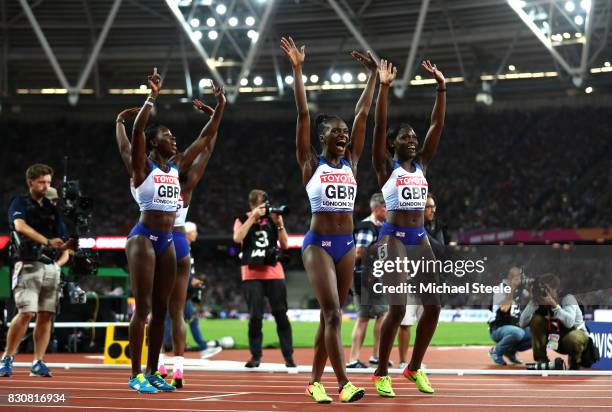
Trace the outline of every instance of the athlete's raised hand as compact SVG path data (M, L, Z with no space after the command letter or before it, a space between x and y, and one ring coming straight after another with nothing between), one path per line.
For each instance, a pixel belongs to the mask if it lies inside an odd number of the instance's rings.
M120 112L117 116L117 121L123 121L132 118L136 116L140 110L140 107L133 107L124 110Z
M294 82L293 83L294 95L297 111L296 142L296 155L298 164L302 172L302 177L304 185L310 180L313 171L316 167L317 159L310 142L310 116L304 84L302 69L305 59L305 46L303 45L298 49L294 41L291 37L282 37L280 46L288 58L292 66Z
M221 105L225 105L226 101L226 98L224 92L224 88L222 87L213 87L213 93L216 98L218 104Z
M151 90L151 95L155 96L156 97L161 89L162 85L162 79L161 75L157 72L157 67L155 67L152 75L148 76L148 83Z
M426 136L421 153L421 165L425 168L429 165L436 153L445 120L446 98L446 89L445 78L443 74L437 67L428 60L424 60L421 65L436 81L438 85L437 90L436 99L431 117L431 124Z
M140 107L132 107L121 111L117 116L116 121L116 142L123 162L130 177L132 177L133 173L131 151L131 143L127 135L124 123L125 120L136 117L141 109Z
M127 169L131 171L134 185L137 187L142 183L148 174L150 169L150 164L146 159L146 139L144 134L149 117L155 101L158 96L162 86L162 77L157 71L157 67L154 67L153 73L148 76L148 84L151 91L145 102L139 111L133 124L130 154L131 161L124 160ZM116 128L121 129L119 124Z
M351 52L352 57L359 61L360 62L367 68L372 72L377 72L375 71L379 68L375 60L370 51L367 51L367 55L365 55L355 50Z
M192 102L195 108L205 113L210 116L214 115L215 110L198 99L193 99Z
M424 60L421 65L431 76L435 78L435 79L439 85L444 85L445 83L445 78L442 72L438 69L436 65L431 63L429 60Z
M292 67L300 67L303 65L305 58L305 45L303 45L298 49L294 41L291 37L286 38L281 36L281 48L285 53L288 57L291 63Z
M397 67L393 66L393 64L384 59L381 59L380 66L378 70L379 72L380 83L386 85L391 85L396 77L397 73Z

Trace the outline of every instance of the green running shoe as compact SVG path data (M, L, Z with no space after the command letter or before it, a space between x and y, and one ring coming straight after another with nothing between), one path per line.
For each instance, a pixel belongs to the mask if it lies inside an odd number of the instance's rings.
M374 384L376 390L379 395L383 397L387 397L391 398L396 396L392 387L392 380L390 376L380 376L372 375L372 380Z
M365 390L362 388L355 387L351 382L347 382L342 389L339 395L340 402L354 402L362 398L365 394Z
M407 367L403 372L403 375L408 379L415 383L420 392L429 394L433 394L434 390L431 386L426 374L421 368L416 371L409 371Z
M306 394L313 398L317 403L327 404L332 402L332 398L327 395L324 386L319 382L314 382L313 384L309 384L306 388Z

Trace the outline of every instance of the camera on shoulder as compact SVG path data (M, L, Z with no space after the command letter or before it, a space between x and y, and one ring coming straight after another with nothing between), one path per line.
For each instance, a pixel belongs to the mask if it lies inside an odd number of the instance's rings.
M98 256L97 252L89 249L83 249L78 246L80 237L88 235L91 229L94 203L92 198L84 195L80 188L79 180L68 180L68 158L64 157L64 176L61 191L61 200L60 209L66 221L70 236L74 241L77 246L73 255L68 263L71 275L81 276L82 275L93 275L97 273L98 267Z

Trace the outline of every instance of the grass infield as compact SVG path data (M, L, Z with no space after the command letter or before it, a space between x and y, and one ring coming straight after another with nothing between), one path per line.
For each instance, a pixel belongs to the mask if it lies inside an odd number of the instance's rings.
M439 323L431 344L433 346L491 345L492 341L489 336L487 323ZM241 349L248 348L248 321L232 320L201 320L199 325L206 340L219 338L225 336L232 336L236 343L236 348ZM294 348L309 348L313 347L314 338L319 322L292 322ZM278 337L276 331L276 325L274 321L263 321L263 348L275 348L279 347ZM345 320L342 325L342 340L344 346L351 347L351 334L354 323L352 320ZM372 335L373 321L369 321L368 330L363 346L372 346ZM188 346L196 346L187 327L188 333L187 340ZM411 345L415 340L414 326L411 332Z

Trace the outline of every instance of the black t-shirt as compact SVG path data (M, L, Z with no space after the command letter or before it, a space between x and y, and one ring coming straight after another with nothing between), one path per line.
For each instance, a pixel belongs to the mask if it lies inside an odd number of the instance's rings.
M369 216L356 224L354 230L353 235L356 247L365 247L366 251L364 255L368 253L367 250L373 243L377 242L380 228L372 221L371 216ZM362 285L363 261L356 258L354 270L353 283L354 293L361 296L362 286L367 287L369 285ZM357 238L362 236L367 236L371 237L371 243L367 244L360 244L363 242ZM371 278L367 279L371 281Z
M252 225L242 243L242 252L241 265L268 265L272 266L276 265L276 261L275 254L277 250L278 237L277 228L269 217L263 217ZM243 224L249 218L246 214L238 218Z
M513 300L510 305L510 308L505 312L498 308L495 314L495 318L489 325L491 329L492 329L507 325L518 326L520 317L520 308L517 303L517 302Z
M521 300L525 298L526 296L524 291L514 291L512 298L509 302L509 309L505 312L501 310L501 304L508 298L508 294L501 292L494 294L492 310L495 310L495 318L489 320L489 327L492 329L507 325L518 326L520 318L521 308ZM508 280L504 279L499 286L504 287L509 286Z
M41 205L29 195L18 196L14 198L9 206L8 215L9 227L14 231L14 221L17 219L23 219L32 228L42 235L48 238L67 238L67 232L58 209L49 199L43 198Z
M445 227L436 220L431 221L431 222L424 224L431 247L435 257L439 260L443 260L447 254L446 247L446 242Z

